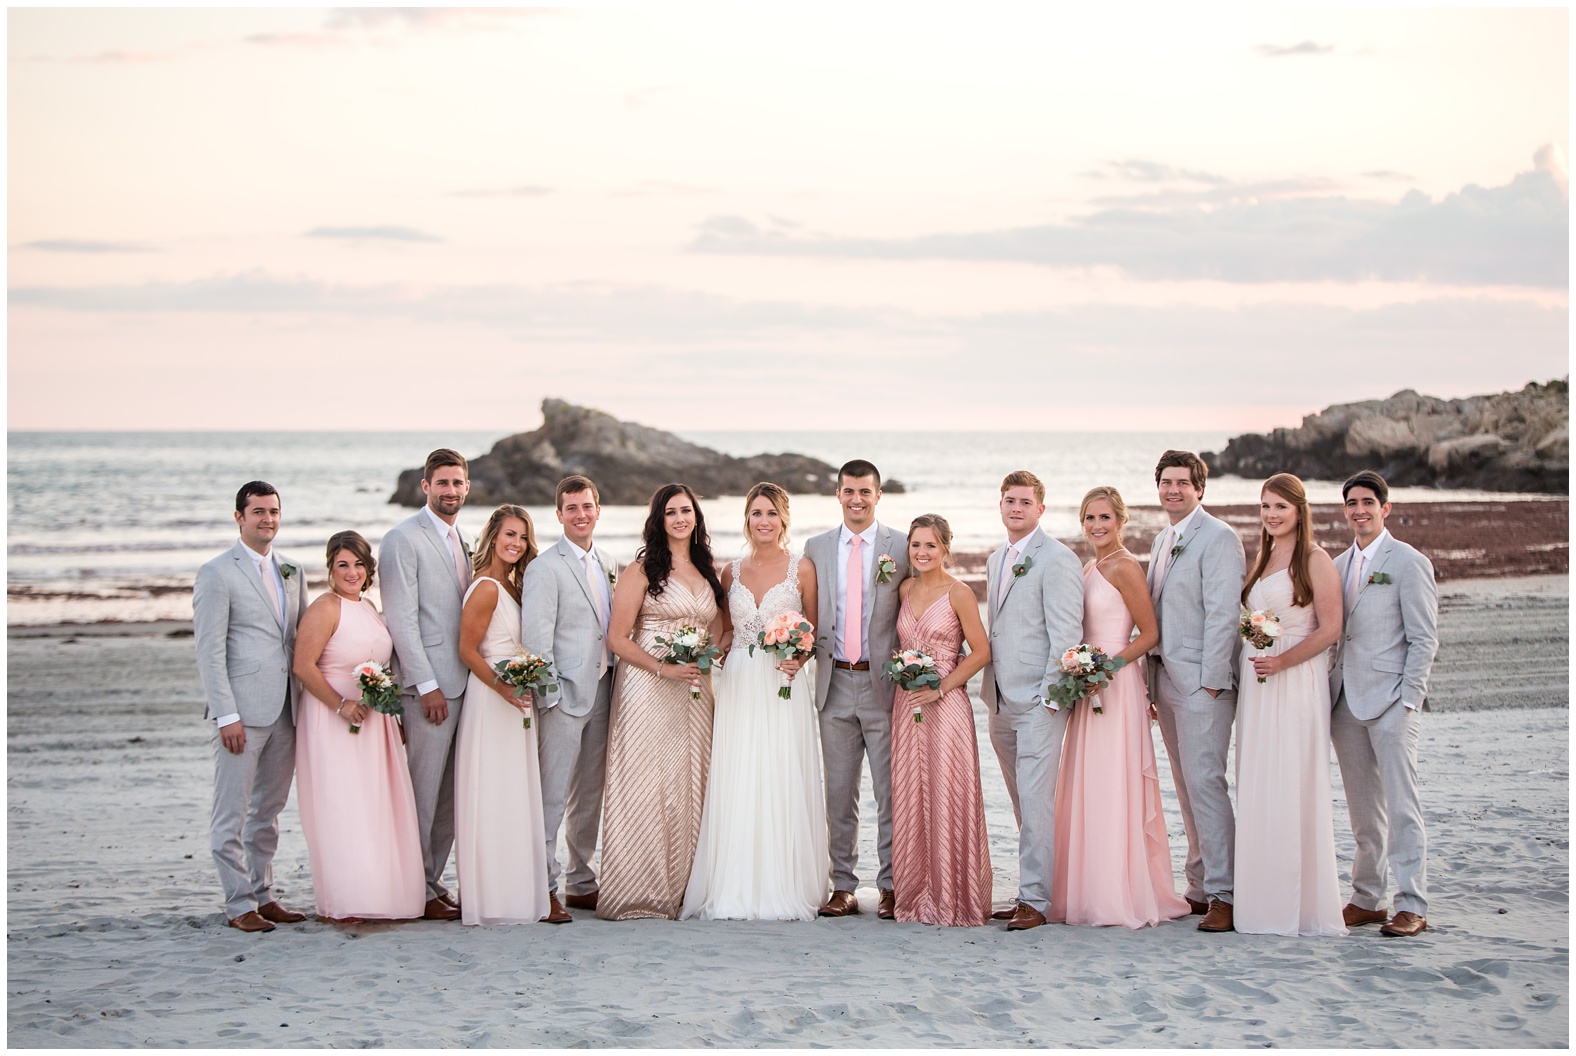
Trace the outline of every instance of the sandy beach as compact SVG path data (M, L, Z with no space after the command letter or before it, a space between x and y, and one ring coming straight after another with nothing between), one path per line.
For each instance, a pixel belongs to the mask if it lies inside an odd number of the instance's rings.
M604 923L582 913L569 927L465 928L455 922L335 927L310 922L251 937L224 927L206 833L212 766L187 626L174 623L11 629L9 645L8 1044L20 1047L132 1046L874 1046L1564 1046L1569 1044L1568 793L1568 579L1562 575L1443 583L1442 647L1420 751L1430 842L1431 928L1415 940L1386 939L1370 926L1343 938L1313 940L1198 933L1187 920L1137 932L1050 926L1023 934L878 922L873 888L860 891L864 915L810 923L674 922ZM1016 831L976 702L997 900L1009 900L1016 888ZM293 796L276 858L277 894L285 904L311 912L313 888ZM1160 773L1177 871L1184 838L1163 750ZM1342 883L1353 852L1334 764ZM874 862L874 829L867 785L862 862Z

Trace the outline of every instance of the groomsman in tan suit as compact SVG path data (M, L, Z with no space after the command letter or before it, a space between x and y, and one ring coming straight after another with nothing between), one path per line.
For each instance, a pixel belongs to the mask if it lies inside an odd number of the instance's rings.
M1354 532L1354 544L1334 562L1344 585L1345 623L1329 671L1333 710L1330 734L1341 771L1356 848L1352 871L1353 897L1342 913L1347 927L1383 922L1380 931L1387 936L1414 936L1427 928L1426 834L1417 783L1417 747L1431 666L1437 650L1437 590L1432 563L1414 548L1392 537L1384 525L1391 511L1387 482L1375 471L1362 471L1343 484L1344 513ZM1397 883L1393 917L1387 920L1386 864Z
M281 504L274 486L253 480L237 492L234 515L241 537L230 550L203 565L196 576L193 595L193 624L198 670L206 701L205 717L214 721L215 788L210 825L210 843L224 892L228 925L244 932L271 932L276 924L301 922L305 915L283 908L272 896L272 861L278 842L277 816L286 804L294 770L295 742L294 720L299 686L291 675L297 623L307 604L303 566L279 557L271 548L281 522Z
M461 917L459 905L441 881L454 841L454 806L455 735L468 673L458 654L463 597L471 581L470 552L455 522L469 492L467 461L453 449L437 449L427 456L421 485L427 502L419 512L389 530L381 540L378 558L385 618L393 643L404 693L404 727L429 895L424 911L425 919L450 920Z

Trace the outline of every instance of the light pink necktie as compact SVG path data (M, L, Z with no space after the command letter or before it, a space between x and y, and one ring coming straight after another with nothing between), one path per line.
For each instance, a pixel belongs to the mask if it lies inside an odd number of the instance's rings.
M863 563L861 553L862 537L852 534L850 541L850 553L845 573L844 624L840 629L843 657L850 662L858 662L861 658L862 646Z
M457 573L462 590L468 588L470 584L470 578L468 565L465 559L464 550L459 538L456 528L452 523L449 527L449 540L452 554L455 561Z
M282 625L285 621L279 591L274 579L271 560L265 559L261 567L261 574L269 596Z

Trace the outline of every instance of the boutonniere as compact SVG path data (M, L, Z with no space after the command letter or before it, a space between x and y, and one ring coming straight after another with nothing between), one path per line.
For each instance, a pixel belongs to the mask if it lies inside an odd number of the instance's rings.
M460 538L461 549L468 562L473 556L473 552L471 547L461 535Z
M280 562L279 567L282 578L287 581L289 580L296 570L294 566L284 562Z
M890 555L882 553L876 558L876 583L885 584L889 583L896 569L895 561Z
M618 575L616 571L608 566L606 573L610 591L616 589Z
M1012 566L1012 573L1015 579L1020 578L1026 574L1033 565L1033 556L1025 555L1019 562Z
M1387 585L1393 582L1392 578L1388 573L1380 572L1375 572L1368 578L1367 583L1371 585Z
M1173 560L1182 553L1185 548L1185 544L1178 543L1172 547L1169 553L1172 560Z

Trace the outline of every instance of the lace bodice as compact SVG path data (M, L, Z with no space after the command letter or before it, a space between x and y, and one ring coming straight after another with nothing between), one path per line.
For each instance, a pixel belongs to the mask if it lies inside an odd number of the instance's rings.
M758 607L750 590L740 580L741 561L736 559L732 566L732 582L728 597L730 615L736 642L753 643L768 621L784 613L803 611L798 576L799 554L790 553L786 578L767 589Z

